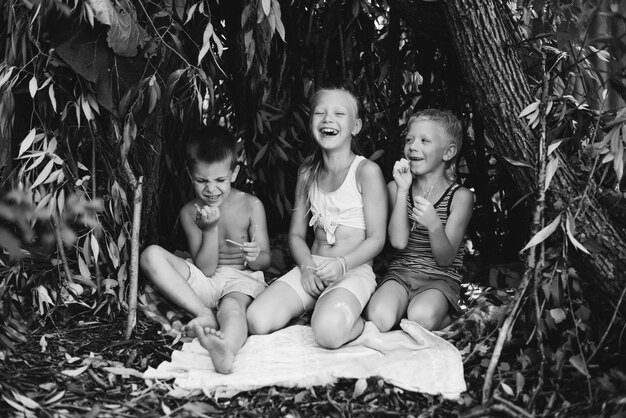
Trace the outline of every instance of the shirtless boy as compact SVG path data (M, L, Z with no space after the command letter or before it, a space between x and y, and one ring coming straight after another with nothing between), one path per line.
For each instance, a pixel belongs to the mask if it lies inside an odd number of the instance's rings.
M170 300L193 315L194 319L183 328L183 334L197 337L202 345L210 353L216 371L230 374L235 355L243 345L248 335L246 308L257 295L266 287L262 271L270 266L270 253L265 211L262 203L258 198L232 187L239 171L236 156L235 140L230 132L220 127L203 127L190 136L187 146L187 167L196 197L183 206L180 212L180 220L187 239L191 259L181 259L157 245L148 246L141 254L141 267L152 283Z

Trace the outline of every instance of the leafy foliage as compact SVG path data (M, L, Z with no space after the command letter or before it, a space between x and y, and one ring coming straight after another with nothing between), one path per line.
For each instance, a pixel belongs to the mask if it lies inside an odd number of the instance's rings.
M462 151L461 181L476 192L476 209L470 232L476 281L486 282L491 263L519 263L519 251L535 248L542 257L508 348L509 358L499 364L496 395L540 411L570 407L549 397L561 386L562 376L583 377L588 402L609 398L615 403L624 378L611 364L619 338L611 332L623 323L623 308L598 308L594 296L568 262L576 251L595 251L593 240L580 236L576 229L588 197L611 189L623 193L626 129L623 20L626 13L618 2L526 0L508 3L512 26L535 97L518 116L544 135L545 176L537 180L537 189L547 193L544 224L529 237L534 196L520 196L508 171L511 166L535 169L530 163L495 153L474 110L469 87L462 82L440 4L431 2L339 0L152 1L104 0L9 1L3 2L2 27L11 28L0 45L0 172L4 195L0 207L0 284L1 346L12 349L26 341L29 327L48 318L65 318L68 307L88 306L92 313L114 316L126 307L131 254L132 196L140 175L145 181L140 245L158 242L172 249L185 245L177 233L177 210L191 196L182 157L184 138L201 123L220 123L237 133L242 176L236 185L258 195L267 207L271 231L278 236L286 231L292 207L296 168L312 147L308 132L308 98L318 86L345 85L361 99L364 128L360 144L364 154L381 165L386 176L399 154L403 127L412 111L428 107L450 108L463 117L466 134ZM468 339L460 348L470 350L470 379L482 380L494 339L492 335L472 345ZM555 173L566 164L575 168L584 190L583 194L554 195ZM317 398L297 394L315 410Z

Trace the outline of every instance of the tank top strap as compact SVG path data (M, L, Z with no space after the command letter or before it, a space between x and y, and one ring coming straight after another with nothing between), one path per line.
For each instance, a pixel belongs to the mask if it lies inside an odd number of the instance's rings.
M350 166L344 182L344 184L349 185L354 188L358 189L356 185L356 171L361 161L362 161L366 158L357 154Z

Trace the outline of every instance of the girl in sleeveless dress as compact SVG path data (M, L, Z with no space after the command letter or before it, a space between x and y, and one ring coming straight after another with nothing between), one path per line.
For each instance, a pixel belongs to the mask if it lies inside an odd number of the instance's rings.
M314 94L311 107L310 127L318 148L303 163L299 170L295 206L292 216L289 235L289 246L297 266L273 283L256 298L246 311L251 334L266 334L282 328L292 319L313 308L311 324L317 343L324 348L336 348L358 337L363 332L364 324L361 314L376 287L375 275L372 269L372 259L383 249L386 234L387 200L384 179L378 165L355 153L352 148L355 135L361 130L362 122L358 115L358 102L352 94L342 89L323 89ZM305 240L309 225L314 229L314 241L310 249Z

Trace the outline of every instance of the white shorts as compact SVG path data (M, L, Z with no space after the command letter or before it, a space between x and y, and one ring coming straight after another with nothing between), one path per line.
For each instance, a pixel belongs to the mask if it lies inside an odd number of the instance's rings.
M320 295L320 297L335 289L341 288L347 290L357 298L363 310L376 288L376 278L371 266L367 264L363 264L349 270L337 281L328 286ZM302 286L301 281L301 271L299 267L295 267L277 280L290 286L296 293L299 297L303 305L305 311L310 309L315 305L316 299L307 293ZM317 264L333 258L313 255L313 261Z
M266 285L262 271L240 270L225 266L221 266L217 268L213 276L209 277L205 275L201 270L188 260L185 261L189 267L189 275L187 279L190 286L203 302L206 305L212 309L216 309L221 299L228 294L234 292L239 292L254 298L265 289Z

